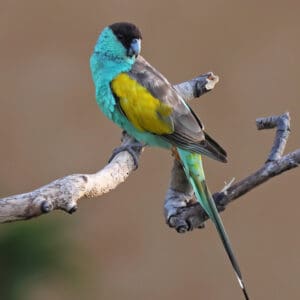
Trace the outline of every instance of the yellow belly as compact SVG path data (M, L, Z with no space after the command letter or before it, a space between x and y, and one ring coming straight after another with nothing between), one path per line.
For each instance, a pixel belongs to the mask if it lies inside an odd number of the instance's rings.
M125 73L121 73L112 81L111 86L113 92L119 99L122 110L128 119L134 126L137 130L149 132L160 135L165 134L169 134L173 132L173 124L170 116L172 112L172 108L153 96L148 90Z

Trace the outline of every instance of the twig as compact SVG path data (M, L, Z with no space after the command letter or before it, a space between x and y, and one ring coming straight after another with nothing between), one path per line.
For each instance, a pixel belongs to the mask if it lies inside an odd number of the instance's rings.
M211 72L207 73L188 81L178 84L174 86L176 90L180 93L185 100L185 101L189 101L202 95L212 90L219 81L219 77Z
M290 117L288 112L277 117L261 118L257 119L256 122L257 128L258 130L267 129L277 128L276 132L276 136L269 156L266 162L271 161L275 161L281 158L281 157L283 153L290 133Z
M132 157L126 150L117 155L110 163L101 170L94 174L74 174L56 180L33 191L23 194L15 195L0 199L0 223L29 219L52 211L58 209L71 213L77 211L77 202L85 197L88 198L99 196L115 188L126 179L135 168L134 162ZM174 86L186 100L191 100L195 96L199 96L211 90L218 81L218 77L211 73L207 73L191 80ZM132 138L125 134L121 145L128 144L134 145L136 155L138 158L142 150L142 145L138 143Z
M267 161L260 169L238 182L231 185L226 189L212 195L219 210L220 211L224 210L229 203L245 194L257 186L265 182L273 177L298 166L300 162L300 149L294 151L282 157L283 152L290 132L290 120L289 113L285 113L281 115L265 118L261 118L256 121L258 129L267 129L277 127L276 135L274 143ZM187 181L179 180L184 174L182 167L176 160L172 171L171 182L165 200L165 215L168 225L174 228L181 233L197 228L204 228L204 222L209 218L198 203L195 203L194 195Z

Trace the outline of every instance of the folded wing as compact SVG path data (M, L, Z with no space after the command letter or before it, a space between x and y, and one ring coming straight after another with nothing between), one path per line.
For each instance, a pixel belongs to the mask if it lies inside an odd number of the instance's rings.
M166 140L175 146L189 151L203 154L220 161L227 162L225 150L206 133L200 120L167 80L165 77L154 68L143 58L140 55L133 66L132 70L127 73L123 73L116 78L111 84L112 90L118 100L120 108L125 115L137 129L155 134Z

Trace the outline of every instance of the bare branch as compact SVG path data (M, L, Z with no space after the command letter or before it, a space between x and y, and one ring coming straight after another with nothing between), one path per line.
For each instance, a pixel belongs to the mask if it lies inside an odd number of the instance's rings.
M212 90L219 81L219 77L212 72L208 72L208 73L201 75L200 76L188 81L178 84L174 86L177 91L186 100L184 101L189 101L202 95Z
M288 112L279 116L275 116L267 118L260 118L256 120L256 123L258 130L267 129L271 129L277 127L276 134L276 136L269 156L267 161L275 161L281 158L281 157L283 153L290 133L290 117Z
M212 195L219 210L220 211L224 210L227 205L234 200L240 197L254 188L275 176L298 166L300 162L300 149L290 153L282 157L289 134L290 130L290 118L288 112L282 115L265 118L261 118L256 121L258 129L267 129L277 127L275 140L268 159L266 163L258 170L244 179L231 185L226 189ZM187 181L178 180L183 176L184 172L180 163L175 161L171 176L171 183L166 195L165 204L165 217L170 227L174 227L177 231L182 233L196 228L200 228L204 227L204 223L208 218L204 211L198 203L195 203L194 195Z
M99 196L115 188L126 179L135 168L134 160L131 154L126 151L122 151L114 157L110 163L101 170L94 174L74 174L56 180L31 192L18 195L15 195L0 199L0 223L9 222L33 218L52 211L58 209L71 213L77 211L77 202L85 197L88 198ZM175 86L177 90L185 99L190 100L195 96L199 96L211 90L218 81L218 77L211 73L207 73L191 80ZM124 149L124 146L130 146L135 157L138 158L142 150L142 145L127 135L124 135L120 149Z
M48 213L55 209L63 210L69 213L74 213L77 209L77 202L84 197L89 198L96 197L108 192L116 187L126 179L135 167L132 157L127 151L123 151L114 157L110 163L101 170L94 174L74 174L56 180L31 192L23 194L11 196L0 199L0 223L28 219L39 216L44 213ZM122 145L133 143L134 139L125 134ZM142 147L136 148L136 156L140 155Z

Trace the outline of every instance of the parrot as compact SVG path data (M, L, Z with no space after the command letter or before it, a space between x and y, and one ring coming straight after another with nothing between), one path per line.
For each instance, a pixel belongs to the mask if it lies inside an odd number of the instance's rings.
M163 75L158 71L140 55L142 35L138 27L130 22L118 22L105 27L99 36L90 59L90 67L95 89L95 95L96 101L101 110L106 116L139 142L145 145L154 146L176 151L189 182L193 188L197 200L211 220L215 226L232 265L245 299L249 298L237 260L232 249L231 244L212 196L207 186L202 163L202 154L221 162L227 162L227 155L225 150L212 138L206 132L202 123L182 97ZM126 149L118 148L119 152L127 150L132 156L137 169L137 157L131 146L127 144Z

